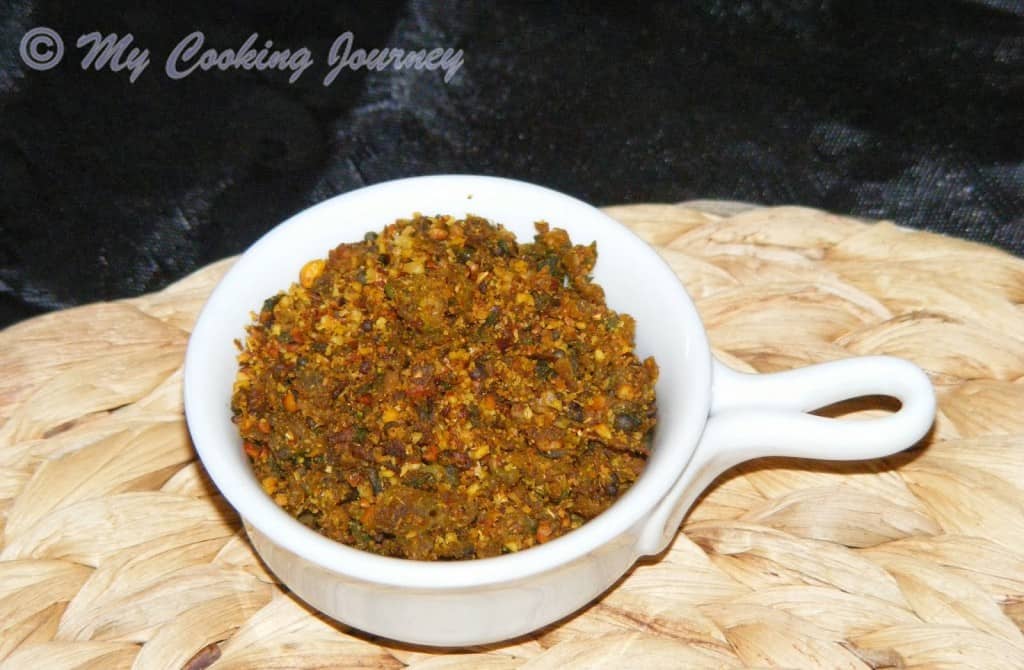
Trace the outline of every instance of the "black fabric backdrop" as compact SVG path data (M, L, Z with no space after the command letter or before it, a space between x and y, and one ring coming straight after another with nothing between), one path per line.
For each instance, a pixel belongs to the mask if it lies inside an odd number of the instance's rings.
M18 0L0 7L0 326L51 309L150 292L218 258L238 253L270 227L310 204L358 186L398 177L441 172L484 173L531 180L598 204L709 198L806 205L959 235L1024 254L1024 6L1017 0L961 2L663 2L584 13L568 4L443 2L281 3L254 1L99 4ZM308 47L315 62L294 84L283 71L198 71L177 81L164 74L164 61L178 42L195 29L205 33L205 47L237 49L252 32L278 49ZM330 87L323 85L330 45L344 31L353 31L355 48L462 48L464 64L448 84L439 71L342 71ZM77 37L91 31L133 35L133 45L150 49L151 65L131 84L126 72L82 70ZM55 29L67 45L63 62L47 72L28 69L18 51L23 35L38 25Z

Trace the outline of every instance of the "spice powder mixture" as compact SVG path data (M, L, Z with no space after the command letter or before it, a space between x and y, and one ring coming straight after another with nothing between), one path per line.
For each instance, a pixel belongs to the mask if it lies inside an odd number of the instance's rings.
M644 466L655 421L656 362L634 354L634 320L605 306L603 290L589 278L598 254L595 245L573 245L565 231L537 222L534 242L520 245L510 231L479 217L418 216L396 222L358 242L338 245L325 260L309 261L290 290L268 298L248 328L232 399L233 417L262 488L285 510L329 538L377 554L423 560L480 558L520 550L565 534L605 510L635 481Z

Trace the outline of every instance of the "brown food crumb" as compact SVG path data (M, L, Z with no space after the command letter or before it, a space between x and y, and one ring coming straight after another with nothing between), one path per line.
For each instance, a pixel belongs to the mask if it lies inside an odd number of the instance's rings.
M269 298L248 328L232 399L233 414L259 482L281 507L324 535L351 546L384 555L423 560L472 559L520 550L565 534L605 510L634 483L645 464L655 419L656 363L634 355L634 319L606 308L602 289L589 279L598 254L595 245L573 245L565 231L538 222L533 243L519 244L510 232L479 217L416 216L367 235L363 242L338 245L325 260L309 261L288 291Z

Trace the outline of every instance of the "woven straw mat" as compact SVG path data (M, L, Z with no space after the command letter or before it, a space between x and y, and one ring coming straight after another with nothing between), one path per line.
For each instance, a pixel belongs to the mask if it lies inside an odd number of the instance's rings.
M511 643L443 652L374 639L320 616L282 588L256 557L236 517L197 464L183 417L181 368L189 330L202 303L231 260L214 264L159 293L41 316L0 331L0 649L0 668L287 668L332 667L444 669L704 668L1024 668L1024 261L980 245L795 207L761 208L703 201L676 205L625 205L605 210L657 247L694 297L718 356L737 369L768 372L857 355L888 354L909 358L927 370L939 393L939 413L933 432L916 448L888 459L853 464L766 458L735 468L718 480L689 515L669 552L641 563L599 600L563 622ZM887 411L877 403L841 406L848 416Z

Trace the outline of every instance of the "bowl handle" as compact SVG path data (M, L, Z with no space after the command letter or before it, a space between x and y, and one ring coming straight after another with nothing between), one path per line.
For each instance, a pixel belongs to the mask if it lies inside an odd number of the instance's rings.
M920 368L905 360L881 355L847 359L771 374L747 374L736 371L713 359L712 399L709 419L695 452L679 479L642 526L638 547L641 556L660 553L672 539L687 510L706 487L721 473L740 462L766 456L782 456L829 460L854 460L880 458L910 447L929 431L935 416L935 393L928 378ZM827 418L806 413L843 400L872 395L892 396L901 402L900 410L887 416L863 420Z

